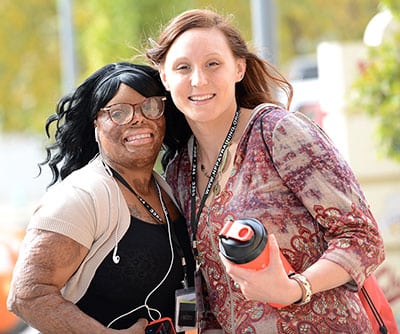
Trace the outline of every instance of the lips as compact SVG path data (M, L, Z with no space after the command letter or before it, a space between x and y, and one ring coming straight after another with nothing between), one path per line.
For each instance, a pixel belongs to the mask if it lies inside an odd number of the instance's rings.
M202 95L190 96L189 99L194 102L200 102L205 101L211 99L216 95L214 94L209 94L205 95Z

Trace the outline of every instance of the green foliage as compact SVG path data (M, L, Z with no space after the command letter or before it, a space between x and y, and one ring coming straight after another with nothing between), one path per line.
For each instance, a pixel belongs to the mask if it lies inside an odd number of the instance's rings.
M383 6L390 9L393 15L397 17L397 19L400 19L400 2L397 0L382 0L381 2Z
M367 63L365 70L360 77L354 84L355 93L351 103L351 109L362 110L378 120L378 124L377 133L380 140L383 153L397 161L400 161L400 58L400 29L397 29L394 33L386 35L382 44L378 47L370 48ZM400 27L400 7L398 1L385 1L386 5L390 8L397 22L397 27ZM390 7L391 2L397 6Z
M107 63L118 61L131 61L133 56L138 54L143 50L142 46L146 43L148 37L156 35L161 24L174 15L174 11L179 12L186 9L185 2L177 0L160 3L159 0L134 1L120 0L87 0L80 2L76 1L74 14L75 18L79 65L81 76L82 79L97 69Z
M12 129L16 131L43 128L43 113L50 113L49 107L54 108L54 104L59 94L58 58L60 54L58 50L56 9L55 5L45 0L37 0L25 1L23 5L18 1L10 0L0 0L0 11L2 15L0 22L0 39L2 46L0 50L0 95L0 129Z

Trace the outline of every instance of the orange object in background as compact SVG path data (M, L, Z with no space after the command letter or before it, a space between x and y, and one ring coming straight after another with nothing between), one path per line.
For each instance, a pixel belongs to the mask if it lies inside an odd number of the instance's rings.
M17 259L20 245L25 231L17 230L11 230L0 226L0 334L12 334L17 333L26 326L23 323L17 316L7 310L6 303L13 269Z

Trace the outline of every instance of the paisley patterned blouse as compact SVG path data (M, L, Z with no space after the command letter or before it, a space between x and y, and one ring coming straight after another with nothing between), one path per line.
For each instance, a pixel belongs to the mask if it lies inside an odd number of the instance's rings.
M324 132L304 115L265 105L257 107L238 145L229 179L219 195L212 198L211 203L203 208L197 231L198 248L202 271L206 283L211 311L225 333L368 333L373 332L356 292L369 274L373 272L384 259L383 242L364 195L351 169ZM245 217L257 218L264 224L268 232L275 234L282 252L296 272L302 272L320 258L328 259L342 266L354 278L351 282L343 286L313 295L311 301L303 306L291 305L280 310L258 301L246 300L225 271L219 259L218 234L226 219L239 219ZM191 150L185 149L172 161L167 170L167 180L172 187L188 222L190 215ZM214 328L209 322L208 328Z

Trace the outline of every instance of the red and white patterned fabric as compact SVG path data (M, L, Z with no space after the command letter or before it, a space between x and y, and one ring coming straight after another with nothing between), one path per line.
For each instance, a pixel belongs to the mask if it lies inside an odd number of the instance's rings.
M384 259L383 242L368 204L357 180L347 163L326 135L317 125L301 114L289 112L278 107L264 107L256 110L238 145L229 179L219 195L213 198L210 204L204 207L201 215L197 233L199 256L202 270L207 286L211 311L225 333L371 333L371 326L355 291L361 287L365 279ZM342 266L353 278L352 282L344 286L313 295L310 303L300 306L292 305L279 310L260 302L246 300L225 271L219 259L218 234L227 218L238 219L250 216L259 219L271 234L275 235L282 252L296 271L301 273L320 258L325 258ZM167 170L167 180L171 186L187 220L190 232L190 209L191 153L186 149L172 161ZM216 328L210 322L207 328Z

